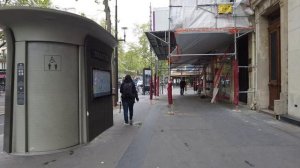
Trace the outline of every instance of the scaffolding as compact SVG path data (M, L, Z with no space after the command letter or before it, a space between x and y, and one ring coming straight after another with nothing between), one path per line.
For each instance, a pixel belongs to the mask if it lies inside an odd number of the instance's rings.
M238 76L239 68L254 68L257 66L238 66L237 50L237 45L238 39L252 32L253 28L248 18L254 12L246 5L250 2L246 0L169 0L169 28L167 31L155 32L150 32L146 33L152 47L158 58L167 59L169 64L169 79L171 79L171 73L173 68L183 68L179 66L188 65L188 64L202 66L202 71L206 71L206 69L211 62L213 57L224 56L232 60L233 69L234 97L234 104L238 105L238 98L239 94L250 93L256 93L253 91L239 91L238 84ZM230 45L233 45L233 49L228 52L226 50ZM220 83L220 81L216 81L215 83ZM157 51L159 47L161 51ZM207 78L205 74L203 78Z

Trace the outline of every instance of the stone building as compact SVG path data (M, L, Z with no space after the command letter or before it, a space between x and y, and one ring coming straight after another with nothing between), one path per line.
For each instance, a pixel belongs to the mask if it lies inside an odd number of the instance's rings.
M255 84L256 91L252 103L256 104L259 110L270 113L274 115L281 115L282 118L289 119L300 119L300 80L299 76L300 66L300 50L298 44L300 37L300 23L298 18L300 15L300 0L252 0L252 6L255 11L255 17L254 21L255 29L255 54L253 55L252 64L257 66L256 67L257 74L251 80L256 81Z
M288 13L287 11L288 17L285 18L288 20L288 23L284 23L286 28L288 24L288 26L287 31L286 29L284 33L288 32L288 45L287 50L284 54L288 55L288 62L286 66L285 64L285 69L287 69L288 73L288 74L284 73L288 78L286 82L284 83L288 83L288 87L287 91L288 95L288 107L287 112L289 116L300 118L300 84L300 80L299 76L300 68L299 64L300 62L300 49L299 45L300 37L300 24L299 20L300 12L300 1L298 0L288 0L288 6L286 5L285 9L286 11L288 7ZM287 3L280 3L285 5Z

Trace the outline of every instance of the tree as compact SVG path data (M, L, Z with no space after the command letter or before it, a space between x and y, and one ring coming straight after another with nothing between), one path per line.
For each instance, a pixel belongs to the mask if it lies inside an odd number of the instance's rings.
M158 69L159 67L158 71L158 75L161 76L165 75L166 77L168 74L168 67L169 69L168 61L166 60L161 60L163 61L159 61L159 63L158 67L159 65Z
M0 6L3 7L1 6L5 6L10 3L8 2L11 0L0 0Z
M143 59L142 59L144 66L146 66L150 67L154 60L154 58L151 54L150 49L150 45L147 38L145 34L146 31L149 31L149 26L148 24L145 24L138 26L138 24L134 30L134 34L140 35L138 37L139 46L138 48L140 55Z
M111 25L111 18L110 9L109 5L108 0L103 0L104 9L106 17L105 22L105 29L109 32L111 33L112 30ZM95 3L100 4L99 0L95 0Z
M42 7L46 8L50 7L51 3L51 0L0 0L0 7L7 6L31 6ZM2 32L0 32L0 40L3 41L0 45L1 45L5 44L5 38Z
M149 31L149 25L147 24L143 24L141 25L136 25L136 26L133 32L138 38L138 42L128 44L128 48L125 50L123 45L120 42L119 49L119 73L123 75L128 74L134 76L138 75L142 75L142 71L144 67L145 68L152 67L154 71L154 64L155 58L154 54L152 54L150 50L150 46L147 38L145 34L146 31ZM159 67L158 74L160 76L169 74L168 73L168 62L166 61L159 61L158 69Z
M31 6L42 7L46 8L50 7L51 3L51 0L0 0L0 6Z
M144 68L153 66L154 62L154 56L150 53L149 43L144 32L147 31L149 27L147 23L142 25L136 25L136 28L134 29L134 33L138 38L138 42L134 43L130 43L128 44L128 48L125 52L123 45L119 45L119 73L124 74L129 74L134 76L137 75L141 75L143 67Z
M85 13L81 12L80 15L84 17L86 17Z
M0 48L4 46L6 43L4 36L4 34L0 29Z
M28 0L26 1L31 1L32 4L34 2L38 7L42 7L46 8L50 7L51 3L51 0Z
M110 10L108 2L108 0L103 0L103 2L105 9L104 10L106 14L106 24L107 28L106 28L108 32L112 33L111 32L111 17Z

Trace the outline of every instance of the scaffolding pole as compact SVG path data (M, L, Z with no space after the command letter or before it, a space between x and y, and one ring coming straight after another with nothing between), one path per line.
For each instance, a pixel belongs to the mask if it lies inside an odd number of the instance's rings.
M169 0L169 22L168 43L168 56L169 64L168 62L169 67L169 71L168 84L168 104L171 108L172 103L173 105L172 92L172 87L171 72L171 55L170 57L171 53L171 33L170 31L171 27L170 23L171 25L171 0Z
M213 56L224 55L224 53L210 53L206 54L171 54L171 57L181 57L184 56L182 57L187 56ZM226 52L226 56L236 56L236 53L229 53L227 54Z
M170 38L171 32L170 34L171 24L171 6L172 8L171 0L169 0L169 16L168 21L169 19L169 26L168 24L169 29L168 36L168 57L169 57L168 59L169 63L168 61L169 71L169 80L171 80L171 55L170 57L171 53L171 42Z

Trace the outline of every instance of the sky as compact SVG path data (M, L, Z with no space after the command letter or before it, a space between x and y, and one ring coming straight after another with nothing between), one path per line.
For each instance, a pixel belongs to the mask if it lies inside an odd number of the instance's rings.
M118 22L119 37L122 38L123 36L123 31L120 27L129 27L126 31L126 41L131 42L136 42L137 38L133 33L133 30L136 24L141 25L139 24L149 23L150 17L150 2L152 7L152 8L163 7L168 7L169 3L169 0L118 0L118 16L119 24ZM101 0L97 0L101 3L97 4L96 5L95 0L51 0L53 6L58 8L64 10L78 14L83 13L89 18L99 23L99 22L105 18L104 7ZM115 0L110 0L110 7L112 19L112 25L114 28L115 22Z

